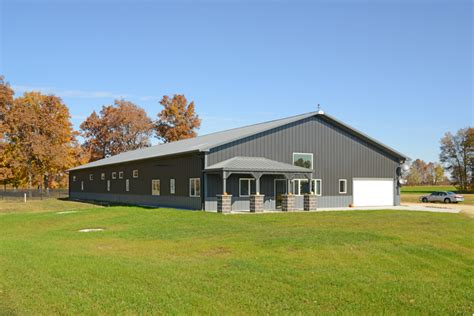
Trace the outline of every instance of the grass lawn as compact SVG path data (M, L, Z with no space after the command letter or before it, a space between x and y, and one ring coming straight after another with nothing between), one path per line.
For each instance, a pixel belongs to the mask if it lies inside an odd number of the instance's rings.
M26 204L20 199L7 199L5 200L0 200L0 214L4 213L41 212L64 211L73 211L83 209L89 209L92 207L91 204L84 203L71 201L65 201L57 199L29 200L28 200ZM100 206L93 206L98 208Z
M58 214L59 207L51 211L22 211L25 205L18 205L17 211L0 214L0 314L150 314L154 313L273 314L303 313L414 314L472 314L474 310L474 219L458 214L392 211L362 211L223 216L212 213L130 207L99 207L83 204L79 210L76 203L59 201L63 210L77 209L76 213ZM105 228L104 232L78 233L80 228Z
M423 195L429 194L436 191L446 191L457 192L457 189L453 186L403 186L401 190L401 199L402 203L404 202L415 203L419 203L419 197ZM465 197L465 201L461 204L466 205L474 205L474 194L461 193Z

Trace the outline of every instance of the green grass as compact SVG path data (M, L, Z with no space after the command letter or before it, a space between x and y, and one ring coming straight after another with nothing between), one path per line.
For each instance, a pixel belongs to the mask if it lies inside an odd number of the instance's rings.
M460 214L390 211L362 211L224 216L212 213L130 207L99 208L91 205L75 213L57 214L58 208L53 212L13 212L0 215L0 314L150 314L163 313L262 314L315 313L400 314L472 314L474 307L474 220ZM106 231L94 233L78 233L79 228L102 227ZM75 207L62 201L64 211Z
M457 192L457 189L453 186L403 186L401 190L401 199L402 203L404 202L415 203L420 202L419 197L423 195L429 194L436 191L448 191ZM462 203L464 205L474 205L474 194L470 193L462 193L465 199Z
M0 215L6 213L34 212L68 211L84 209L91 208L91 204L71 201L62 201L64 200L49 198L51 199L35 200L28 200L25 204L22 199L14 199L0 200Z
M402 186L401 191L401 193L412 194L428 194L437 191L448 191L457 192L457 189L453 186L448 186L450 185L446 186Z

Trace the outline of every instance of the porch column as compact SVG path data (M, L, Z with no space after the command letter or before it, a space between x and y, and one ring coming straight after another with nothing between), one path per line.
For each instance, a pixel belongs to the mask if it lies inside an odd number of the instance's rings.
M253 172L252 175L254 177L256 184L256 194L251 194L250 197L250 212L263 212L264 206L264 195L260 195L260 180L263 174L260 172Z
M232 195L228 195L226 191L226 180L230 173L228 172L223 171L222 174L222 194L218 195L217 196L217 211L220 213L226 214L231 213L232 207Z
M229 175L225 172L223 172L222 175L222 194L226 194L227 193L226 190L226 180L228 176Z
M292 194L286 194L282 196L282 211L287 212L296 210L295 209L295 196Z
M257 191L257 194L253 195L250 196L250 212L255 213L259 213L263 212L264 208L264 195L260 195Z
M312 193L308 194L305 194L304 197L304 209L305 211L309 211L316 210L316 205L317 207L316 200L316 195Z

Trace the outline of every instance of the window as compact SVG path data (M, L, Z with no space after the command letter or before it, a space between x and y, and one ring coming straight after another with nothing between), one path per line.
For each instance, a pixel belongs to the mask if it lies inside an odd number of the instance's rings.
M160 181L159 179L156 179L152 180L152 195L160 195Z
M138 178L138 170L133 170L133 178Z
M119 174L119 179L123 179L124 172L122 171L120 171Z
M101 173L101 180L105 180L105 173Z
M301 195L310 193L310 189L309 180L307 179L296 179L294 180L293 181L293 194L297 195Z
M322 180L320 179L317 179L313 180L313 191L316 196L321 196L322 194Z
M175 179L170 179L170 194L175 194Z
M85 182L81 181L81 191L84 191L84 183Z
M72 178L73 182L76 182L76 176L72 176L74 177Z
M239 181L239 196L242 197L247 197L251 195L251 194L255 194L256 189L255 186L255 179L251 178L240 178Z
M110 191L110 185L111 187L110 183L110 180L107 180L107 191Z
M112 179L116 179L117 175L116 172L112 172Z
M90 174L89 176L89 180L92 181L93 179L93 174Z
M347 193L347 180L345 179L340 179L339 182L339 194L343 194Z
M125 186L126 193L127 191L128 193L130 189L129 180L130 179L126 179Z
M293 165L302 167L310 169L314 168L313 167L313 154L311 153L293 153Z
M190 188L189 192L189 196L192 197L200 197L200 178L191 178L189 181Z

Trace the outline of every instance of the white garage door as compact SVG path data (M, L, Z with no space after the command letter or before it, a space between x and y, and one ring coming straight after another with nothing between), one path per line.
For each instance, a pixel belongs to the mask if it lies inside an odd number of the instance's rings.
M353 202L354 206L394 206L394 179L353 179Z

